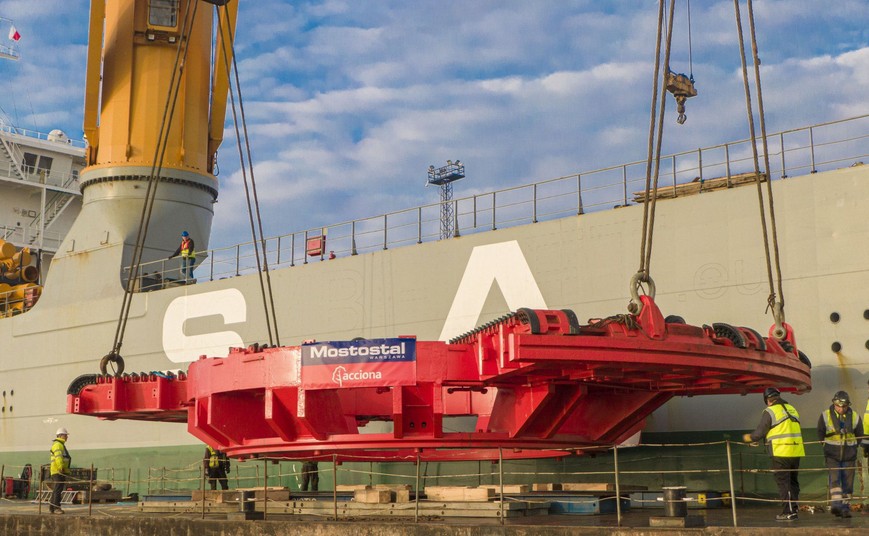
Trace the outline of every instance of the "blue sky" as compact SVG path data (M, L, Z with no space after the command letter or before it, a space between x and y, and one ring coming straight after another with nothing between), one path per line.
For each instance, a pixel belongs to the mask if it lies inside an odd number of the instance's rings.
M424 187L427 166L461 158L469 176L454 187L458 197L645 158L657 4L654 0L594 1L340 1L242 0L236 46L266 233L271 236L437 201L437 190ZM768 125L770 132L869 113L869 2L858 0L754 0ZM57 127L80 139L89 1L81 0L0 0L0 16L14 20L22 36L20 62L0 61L0 107L17 126L46 132ZM679 151L748 137L732 0L692 2L693 72L700 95L688 102L688 123L678 127L670 102L663 151ZM249 239L234 143L229 132L220 160L221 196L216 208L212 247ZM688 72L688 39L684 0L677 4L672 69Z

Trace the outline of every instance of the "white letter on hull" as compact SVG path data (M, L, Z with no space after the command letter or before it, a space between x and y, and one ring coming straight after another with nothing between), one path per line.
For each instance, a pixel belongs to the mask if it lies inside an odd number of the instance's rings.
M165 312L163 326L163 347L168 358L173 362L180 363L193 361L203 354L212 357L226 357L230 347L244 347L242 336L233 331L225 331L189 336L184 333L184 323L190 319L211 316L222 316L225 324L241 323L246 321L246 304L243 294L237 289L232 288L223 290L176 298L170 303Z
M524 307L546 309L545 301L517 241L512 241L475 247L472 252L439 339L443 341L475 328L493 282L497 283L509 308L513 310Z

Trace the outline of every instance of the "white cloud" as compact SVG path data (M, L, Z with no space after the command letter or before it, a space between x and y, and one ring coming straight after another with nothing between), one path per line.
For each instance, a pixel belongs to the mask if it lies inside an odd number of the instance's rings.
M525 2L517 0L466 2L379 2L258 0L241 4L236 44L256 174L267 230L276 234L436 201L437 191L423 187L427 166L458 158L467 164L468 177L456 186L457 197L645 158L657 6L656 2ZM859 0L841 0L833 10L820 0L779 0L755 3L768 129L779 130L865 113L869 91L869 4ZM13 19L22 34L20 63L0 62L0 91L4 92L3 108L18 126L46 131L59 126L75 137L81 135L88 2L84 0L0 0L0 14ZM731 0L692 4L692 65L688 64L687 23L683 10L676 14L672 66L678 73L693 70L699 95L688 102L688 123L677 127L672 97L668 101L663 151L681 151L746 137L745 108ZM216 208L213 245L249 240L234 134L230 128L220 154L221 196Z

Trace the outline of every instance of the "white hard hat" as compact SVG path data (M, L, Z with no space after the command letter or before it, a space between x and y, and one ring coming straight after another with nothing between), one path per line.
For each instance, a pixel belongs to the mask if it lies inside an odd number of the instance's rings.
M61 427L57 429L56 435L69 435L69 434L68 430L64 427Z

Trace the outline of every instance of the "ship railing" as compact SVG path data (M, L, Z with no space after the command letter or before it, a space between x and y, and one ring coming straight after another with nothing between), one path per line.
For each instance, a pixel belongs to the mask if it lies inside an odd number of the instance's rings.
M16 127L8 124L5 122L0 122L0 132L4 132L12 134L55 143L68 145L74 147L84 149L87 145L86 141L69 138L65 138L61 141L51 139L50 134L34 130Z
M447 201L453 205L452 235L459 236L635 205L645 201L646 161L628 163L463 197ZM331 254L340 257L369 253L441 239L441 202L271 237L262 242L269 268L278 268L331 260ZM768 136L770 170L761 169L762 177L776 180L861 164L868 159L869 119L867 115L778 132ZM754 176L753 153L749 139L667 155L661 158L659 177L659 198L699 194L723 187L730 188L750 183L745 178ZM199 281L221 279L258 271L253 241L201 252L195 278ZM143 266L139 273L157 273L171 280L177 278L177 264L164 268L161 261ZM762 143L758 142L759 163L763 167Z
M32 244L31 248L38 246L43 250L52 253L58 251L66 233L57 232L47 228L40 238L39 228L25 227L18 225L12 226L4 225L0 227L0 238L9 242L22 245L27 245Z
M599 514L570 518L596 527L603 520L622 526L626 512L631 511L635 523L639 515L676 518L703 511L708 526L767 526L782 508L765 447L724 438L718 438L704 442L657 443L649 441L618 444L587 445L540 453L542 457L514 458L512 449L491 448L487 456L491 463L440 461L433 472L419 454L409 454L404 458L379 461L370 455L356 460L354 456L329 454L291 460L267 456L233 461L226 480L231 494L241 489L252 493L253 509L278 519L294 513L339 520L400 514L408 521L424 521L428 516L449 517L450 508L443 505L454 501L459 510L474 501L479 516L504 521L516 509L529 516L539 512L555 514ZM210 484L201 459L182 466L96 467L73 469L72 483L86 489L109 488L128 498L140 498L140 510L194 517L239 511L238 496L209 495ZM823 442L805 442L806 452L798 471L802 490L799 502L803 514L828 511L831 507ZM855 511L869 500L869 460L858 457L849 468L856 472L850 503ZM318 491L303 491L304 461L317 462ZM48 489L44 476L31 475L28 490ZM24 468L4 463L0 475L18 475ZM341 508L352 499L368 508ZM304 501L304 510L299 510L299 501Z
M23 182L28 184L39 185L62 191L70 195L81 196L79 185L79 174L77 171L69 172L57 172L31 166L22 165L20 169L23 177L18 179L13 179L16 175L16 170L13 163L6 161L0 161L0 176L7 177L5 180L13 180L20 184Z

